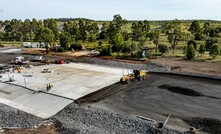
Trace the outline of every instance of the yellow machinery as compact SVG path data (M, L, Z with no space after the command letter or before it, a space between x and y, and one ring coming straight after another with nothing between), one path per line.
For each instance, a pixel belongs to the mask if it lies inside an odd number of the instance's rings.
M194 134L201 130L202 128L197 129L194 127L190 127L189 132L193 133Z
M122 78L120 80L121 83L127 83L127 84L131 82L132 80L136 79L140 81L141 80L145 79L147 77L147 73L149 73L145 70L142 70L134 69L132 73L128 73L127 75L123 74Z

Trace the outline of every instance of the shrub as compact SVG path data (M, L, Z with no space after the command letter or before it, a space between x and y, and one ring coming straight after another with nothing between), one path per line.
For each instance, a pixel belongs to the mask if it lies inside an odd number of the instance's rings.
M187 46L184 46L183 49L183 54L186 54L187 52Z
M209 54L214 60L218 54L219 56L220 49L219 51L219 47L217 43L216 43L213 45L212 46L210 50Z
M205 47L205 45L203 44L201 44L198 51L200 54L204 54L206 50Z
M195 50L193 45L191 43L191 45L187 47L187 51L186 55L187 59L191 60L192 59L195 57Z
M158 46L159 52L163 54L167 52L168 52L169 49L167 45L165 44L159 44Z
M79 42L75 42L71 45L70 50L72 49L77 50L82 50L82 44Z
M206 43L205 48L208 50L210 50L211 46L216 43L218 43L218 42L217 38L211 38L207 40L206 39Z
M194 47L196 51L197 49L197 43L193 40L189 40L187 43L188 47L189 46L192 44Z
M105 45L107 46L102 46L101 50L100 51L100 55L106 56L110 56L112 52L112 46L110 45Z
M58 52L65 52L66 51L63 47L59 47L58 50Z

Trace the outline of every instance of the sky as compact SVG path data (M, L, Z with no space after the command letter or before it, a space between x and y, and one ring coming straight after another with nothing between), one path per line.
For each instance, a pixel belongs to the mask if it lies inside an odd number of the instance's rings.
M70 0L0 0L0 20L4 20L19 19L23 20L28 19L32 19L34 18L38 20L40 19L55 18L86 18L96 20L113 20L113 15L120 14L123 19L132 20L161 20L184 19L200 19L221 20L221 0L132 0Z

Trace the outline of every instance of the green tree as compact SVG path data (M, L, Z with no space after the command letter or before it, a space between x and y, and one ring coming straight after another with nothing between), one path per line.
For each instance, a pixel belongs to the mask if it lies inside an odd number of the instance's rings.
M181 22L178 20L173 20L173 21L168 23L165 28L165 32L167 36L168 40L171 45L172 49L174 50L177 45L182 38L183 36L183 34L181 26Z
M190 46L192 44L193 45L195 50L197 50L197 44L194 40L190 40L187 42L187 46Z
M213 44L210 50L209 54L214 60L217 56L218 54L219 56L220 49L219 51L219 46L216 42L215 44Z
M28 41L31 40L31 21L28 19L27 19L23 22L22 29L23 39L24 41Z
M124 41L123 37L121 33L117 33L113 38L111 41L111 45L113 45L112 48L113 52L119 52L123 49L121 49Z
M159 30L155 30L151 32L150 32L149 36L150 40L152 40L155 45L155 52L157 52L158 48L158 46L160 38L160 31Z
M168 52L169 49L167 45L165 44L159 44L158 46L159 52L163 54L167 52Z
M114 38L116 34L121 33L122 35L122 33L125 29L122 28L126 25L127 21L128 20L122 19L122 17L118 14L116 15L114 15L113 21L110 23L108 28L107 29L107 35L109 39L109 40L113 40L113 38Z
M210 50L211 46L216 43L218 43L218 39L216 38L210 38L206 40L206 44L205 47L207 50Z
M66 50L69 48L71 41L71 35L67 32L62 32L62 34L61 32L59 36L60 40L60 44L63 49Z
M206 51L205 46L204 44L201 44L198 51L202 56L205 52Z
M73 22L73 24L71 28L71 30L70 33L71 31L72 40L77 41L81 39L81 35L77 22Z
M195 40L201 40L202 38L202 27L201 29L199 21L193 21L189 28L189 31L195 36Z
M88 38L87 37L86 27L83 20L81 19L80 18L78 25L79 25L79 29L81 37L81 40L84 41Z
M43 41L46 45L45 44L46 53L48 53L50 48L50 44L54 41L55 38L54 37L53 31L48 28L45 28L43 27L39 29L35 36L35 41L42 43Z
M187 47L187 51L186 55L187 59L191 60L192 59L195 57L195 50L193 45L192 44Z
M59 36L58 28L56 20L52 19L47 19L45 20L44 21L44 26L45 28L49 28L51 31L52 29L52 31L54 35L54 40L57 40Z
M149 22L145 20L146 21L143 21L133 22L131 27L132 33L132 40L136 41L140 41L143 37L147 37L148 34L150 29Z
M122 52L125 53L129 53L134 51L134 49L135 51L137 47L135 42L133 42L125 41L122 46Z
M207 36L209 36L210 28L210 24L211 23L207 22L205 23L204 24L204 28L203 26L204 30L204 34Z

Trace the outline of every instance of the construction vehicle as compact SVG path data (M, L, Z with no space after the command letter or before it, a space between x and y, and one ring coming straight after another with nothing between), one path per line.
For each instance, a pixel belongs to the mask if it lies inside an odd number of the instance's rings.
M45 69L40 73L53 73L54 71L49 69Z
M19 64L26 64L30 62L24 58L25 57L19 56L15 58L15 61L12 60L12 63Z
M127 83L127 84L136 79L140 81L141 80L146 79L148 71L144 70L135 69L130 73L129 71L127 75L123 74L122 78L120 80L121 83Z
M190 127L189 130L189 132L194 133L194 134L203 129L201 128L197 129L194 127Z
M44 61L43 56L37 56L32 60L35 61L43 61L43 59Z

